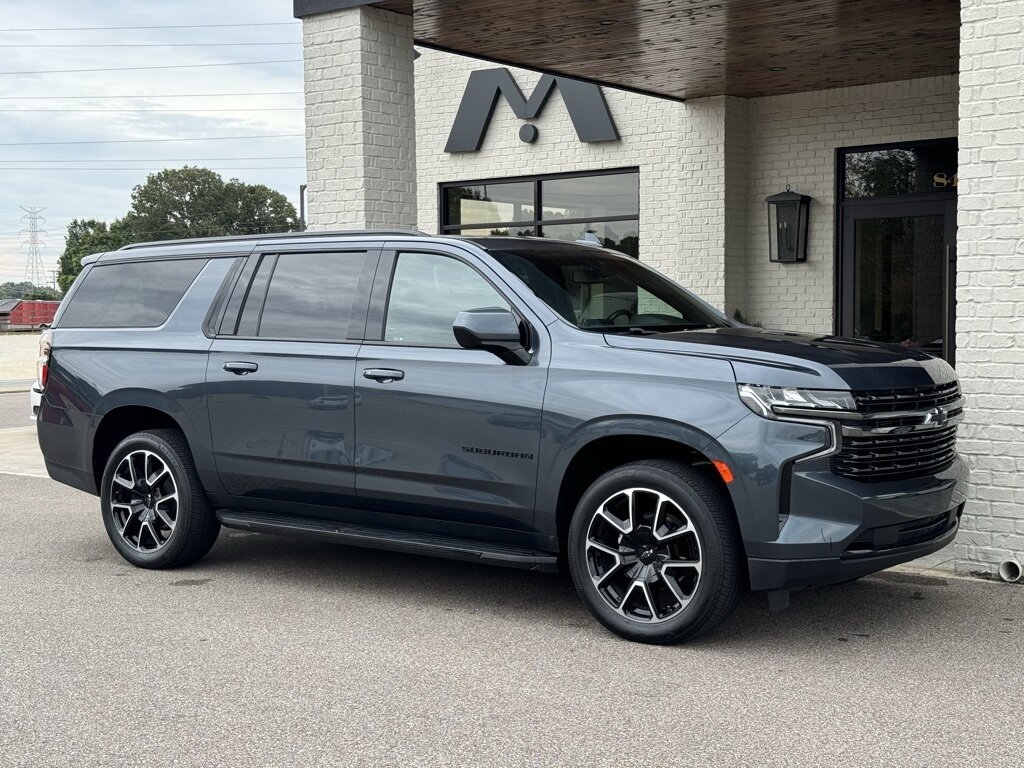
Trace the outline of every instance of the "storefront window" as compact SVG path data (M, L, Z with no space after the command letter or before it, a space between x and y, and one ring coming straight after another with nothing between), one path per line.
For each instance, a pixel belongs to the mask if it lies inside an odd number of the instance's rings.
M471 236L538 236L570 241L596 237L606 246L634 257L639 257L639 173L634 170L527 177L489 182L468 182L442 185L442 229L444 233Z

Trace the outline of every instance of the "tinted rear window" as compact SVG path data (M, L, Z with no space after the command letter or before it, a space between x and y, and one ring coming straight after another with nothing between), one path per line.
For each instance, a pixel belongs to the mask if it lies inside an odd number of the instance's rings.
M136 262L94 266L77 289L60 320L60 327L154 327L163 324L207 262L204 258L160 261Z

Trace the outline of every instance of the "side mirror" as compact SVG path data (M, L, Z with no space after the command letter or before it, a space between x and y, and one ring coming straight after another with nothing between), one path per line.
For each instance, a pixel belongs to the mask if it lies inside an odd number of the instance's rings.
M523 346L519 323L514 315L507 310L494 308L468 310L459 313L453 324L453 331L456 339L460 346L467 349L482 349L491 352L510 365L526 365L530 360L530 355Z

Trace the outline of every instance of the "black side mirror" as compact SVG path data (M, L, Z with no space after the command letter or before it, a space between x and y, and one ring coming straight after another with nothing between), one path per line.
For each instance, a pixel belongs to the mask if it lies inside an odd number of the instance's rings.
M493 353L505 362L512 365L526 365L530 360L530 355L524 347L519 323L515 316L507 310L495 308L483 308L460 312L453 323L453 332L459 345L467 349L483 349Z

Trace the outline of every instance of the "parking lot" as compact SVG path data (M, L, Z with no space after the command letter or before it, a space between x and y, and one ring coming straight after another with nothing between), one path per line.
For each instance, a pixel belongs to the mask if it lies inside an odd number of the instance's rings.
M470 765L973 765L1018 764L1024 747L1019 706L1024 684L1024 589L903 568L847 585L797 594L789 611L770 615L761 600L749 596L726 626L710 638L682 647L648 647L617 640L588 616L566 578L224 530L207 560L185 571L151 572L131 568L114 553L105 536L94 498L39 477L0 473L0 764L21 766ZM25 423L25 396L0 394L0 430Z

